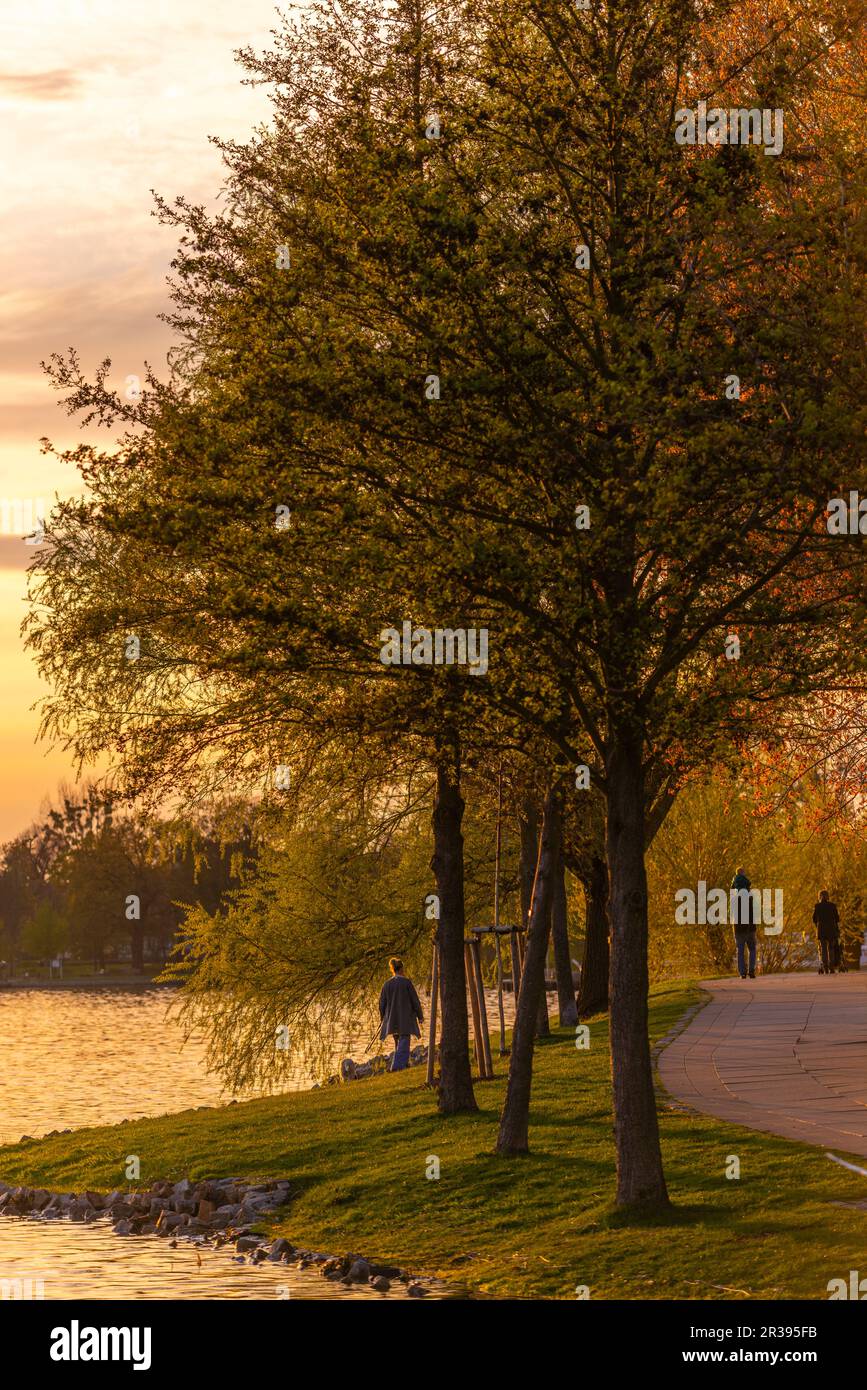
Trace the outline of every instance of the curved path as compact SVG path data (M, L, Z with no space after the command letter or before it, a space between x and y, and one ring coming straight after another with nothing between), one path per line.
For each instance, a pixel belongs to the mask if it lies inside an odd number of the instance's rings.
M658 1060L659 1076L668 1092L691 1108L750 1128L867 1157L867 971L831 976L812 974L778 974L743 982L739 978L701 982L714 997L662 1051Z

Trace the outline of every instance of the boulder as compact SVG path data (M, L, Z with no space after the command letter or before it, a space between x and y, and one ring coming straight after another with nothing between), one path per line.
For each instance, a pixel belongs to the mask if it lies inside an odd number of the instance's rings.
M294 1252L294 1248L288 1240L282 1237L274 1240L270 1248L268 1258L272 1261L278 1261L290 1256Z
M387 1293L391 1286L390 1281L385 1277L380 1275L371 1277L369 1282L372 1288L379 1293Z
M407 1288L407 1296L413 1298L423 1298L427 1296L428 1292L421 1284L415 1283L410 1283Z
M188 1222L189 1218L186 1214L175 1213L168 1211L162 1211L156 1223L156 1229L160 1231L164 1230L168 1232L174 1231L183 1226Z
M361 1258L356 1258L353 1262L348 1270L346 1277L346 1282L351 1283L367 1283L370 1277L371 1270L368 1262Z
M260 1243L260 1238L253 1235L242 1235L237 1238L235 1242L235 1248L240 1252L250 1251L257 1248Z

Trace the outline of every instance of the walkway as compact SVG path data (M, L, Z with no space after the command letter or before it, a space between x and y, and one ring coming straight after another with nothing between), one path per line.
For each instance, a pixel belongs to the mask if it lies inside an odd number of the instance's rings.
M835 1150L867 1156L867 970L843 975L779 974L742 982L739 978L701 982L714 997L660 1053L658 1064L660 1078L668 1093L694 1109L730 1122Z

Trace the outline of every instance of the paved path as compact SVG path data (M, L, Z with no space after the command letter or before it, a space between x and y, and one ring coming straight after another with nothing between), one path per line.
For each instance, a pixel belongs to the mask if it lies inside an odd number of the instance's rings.
M740 978L701 982L714 997L660 1053L658 1067L665 1089L692 1108L753 1129L867 1157L867 975L866 971L830 976L811 974L778 974L741 982Z

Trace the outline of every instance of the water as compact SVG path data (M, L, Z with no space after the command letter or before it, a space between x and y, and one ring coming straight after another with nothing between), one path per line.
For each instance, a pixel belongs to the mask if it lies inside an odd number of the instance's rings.
M219 1078L206 1070L204 1042L193 1038L184 1044L169 992L155 988L127 989L104 987L96 989L32 989L0 991L0 1144L16 1142L20 1137L169 1113L201 1105L218 1105L229 1099ZM0 1217L0 1298L20 1295L50 1299L138 1299L381 1298L368 1290L331 1283L317 1273L266 1263L256 1267L234 1263L231 1249L198 1248L183 1239L173 1250L167 1240L154 1237L118 1237L104 1221L86 1224ZM348 1032L336 1041L333 1072L344 1055L361 1059L373 1028L365 1028L361 1034ZM286 1089L307 1089L316 1078L301 1063L288 1078ZM491 1029L497 1029L496 993L488 990L486 1002ZM406 1298L404 1286L395 1283L386 1298ZM506 996L506 1019L513 1020L513 1000Z
M181 1240L173 1250L165 1238L117 1236L108 1223L100 1221L87 1224L0 1217L0 1299L14 1297L77 1300L311 1299L380 1299L384 1297L361 1286L346 1286L323 1278L315 1269L305 1271L266 1261L260 1265L236 1264L231 1249L196 1248L190 1241ZM385 1297L407 1299L405 1286L396 1282Z

